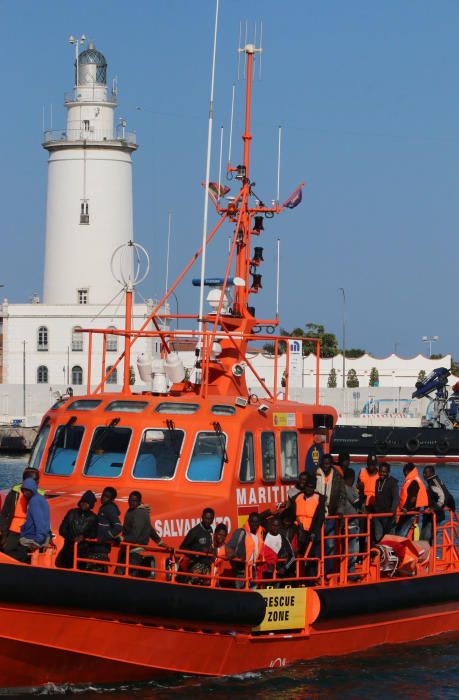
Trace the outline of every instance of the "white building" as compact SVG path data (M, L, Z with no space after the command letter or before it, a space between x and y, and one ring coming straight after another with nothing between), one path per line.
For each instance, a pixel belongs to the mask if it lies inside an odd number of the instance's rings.
M124 328L122 288L111 273L110 260L115 249L133 239L132 184L132 154L137 148L135 134L127 131L124 119L115 128L116 88L107 88L107 64L103 55L91 44L79 54L75 66L74 90L63 98L67 112L67 125L63 130L45 132L43 146L49 153L43 293L43 304L37 296L31 303L10 304L5 299L1 308L2 322L0 380L4 385L0 397L0 414L18 414L16 395L22 394L24 413L35 413L45 409L42 398L37 403L30 400L34 395L44 397L46 392L34 390L34 386L49 387L49 393L70 386L77 392L82 392L88 379L87 350L88 337L77 332L79 328L100 327ZM93 366L93 384L100 378L102 341L98 337L94 341ZM139 327L151 308L151 303L133 305L133 327ZM114 356L123 338L110 336L107 342L107 357ZM112 375L111 384L121 380L122 364L117 375ZM135 350L144 351L143 341L138 341Z

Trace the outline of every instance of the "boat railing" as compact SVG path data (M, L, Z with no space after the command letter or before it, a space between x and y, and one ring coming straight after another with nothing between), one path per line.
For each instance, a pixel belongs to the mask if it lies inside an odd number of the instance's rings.
M113 363L112 357L107 363L107 337L119 336L125 337L129 343L129 350L139 338L152 338L159 339L162 347L162 352L166 354L185 343L190 347L200 346L200 363L201 375L200 394L204 399L207 395L209 380L209 369L219 359L215 357L215 341L227 340L237 352L239 363L243 363L247 371L251 371L267 398L276 399L279 388L283 389L285 397L289 398L289 378L292 354L299 344L306 341L314 345L316 362L315 375L315 403L319 405L320 351L320 340L316 338L301 338L290 336L255 333L246 333L220 327L216 333L205 320L202 330L173 330L157 328L153 330L142 329L129 331L116 329L79 329L79 332L88 333L88 361L87 388L88 394L104 392L106 383L124 359L126 348ZM272 345L273 377L273 387L268 386L255 367L251 351L259 347L260 353L267 342ZM93 360L94 338L102 334L102 348L100 374L101 380L94 390L93 385ZM185 316L158 314L155 318L162 320L178 318L198 319L195 315ZM269 321L259 321L260 328L268 326Z
M445 510L445 521L438 523L433 510L425 509L422 513L432 517L432 545L419 552L410 538L401 538L410 555L399 570L382 569L380 542L375 545L372 534L373 520L384 518L398 519L393 513L361 514L328 517L318 543L310 543L302 556L297 555L289 568L285 569L287 559L278 559L275 565L268 567L263 557L253 561L245 561L234 556L218 556L213 552L199 552L160 545L147 545L115 541L110 556L104 560L78 556L78 543L74 545L74 570L133 578L153 579L164 582L244 590L269 587L300 586L334 587L358 583L369 583L401 576L419 576L459 570L459 520L456 512ZM419 510L400 513L413 519L413 529L420 515ZM357 519L360 523L358 531L354 531L354 524ZM131 558L132 553L140 555L135 562ZM194 568L194 562L200 562L201 566Z

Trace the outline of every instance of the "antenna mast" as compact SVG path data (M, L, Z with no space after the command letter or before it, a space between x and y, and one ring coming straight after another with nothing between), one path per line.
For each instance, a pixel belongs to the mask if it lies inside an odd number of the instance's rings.
M214 101L215 67L216 63L216 54L219 6L219 0L216 0L212 63L211 84L209 114L206 169L204 195L204 208L201 263L201 278L199 308L199 330L203 331L204 299L204 286L206 257L207 237L209 189L211 156L213 119ZM199 345L199 350L202 345L202 336L200 336Z

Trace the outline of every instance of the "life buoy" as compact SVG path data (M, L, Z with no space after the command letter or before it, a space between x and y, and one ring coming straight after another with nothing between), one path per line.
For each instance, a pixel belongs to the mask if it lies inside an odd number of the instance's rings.
M436 449L437 453L442 454L446 454L448 451L450 446L447 438L444 438L436 442Z
M406 442L405 446L408 453L413 454L417 452L419 450L420 444L419 440L416 438L411 438L406 441Z
M388 449L388 445L386 441L385 440L381 440L376 443L376 449L377 453L383 456L387 454Z

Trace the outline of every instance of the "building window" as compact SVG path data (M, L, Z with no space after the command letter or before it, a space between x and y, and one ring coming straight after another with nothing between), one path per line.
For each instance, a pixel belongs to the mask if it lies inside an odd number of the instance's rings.
M89 131L90 127L90 121L85 119L84 121L83 119L83 123L84 129L85 131Z
M88 304L88 289L79 289L77 290L78 300L78 304L84 305Z
M87 200L83 200L81 201L80 210L80 224L89 224L89 204Z
M46 326L42 326L38 328L37 347L37 351L48 351L48 330Z
M81 326L75 326L72 330L72 334L71 345L72 351L76 352L83 351L83 336L81 332Z
M107 378L106 383L109 384L117 384L117 369L114 369L110 376ZM111 366L108 366L107 369L107 373L111 370Z
M47 384L48 382L48 368L45 366L39 366L37 369L37 383L40 384Z
M82 385L83 383L83 371L81 366L73 366L71 372L71 381L72 385Z
M106 351L109 352L117 352L118 348L118 337L117 335L113 335L112 334L106 336ZM109 330L116 330L116 327L110 325Z

